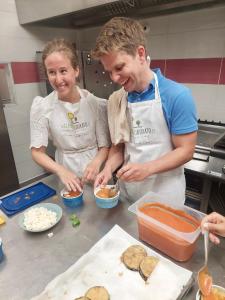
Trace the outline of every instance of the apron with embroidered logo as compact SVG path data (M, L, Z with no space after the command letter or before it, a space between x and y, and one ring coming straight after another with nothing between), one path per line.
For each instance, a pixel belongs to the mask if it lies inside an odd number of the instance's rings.
M173 147L171 140L171 136L167 126L163 111L158 85L158 79L156 74L154 72L155 84L155 99L134 103L128 103L129 115L131 127L131 141L125 144L125 161L133 163L143 163L157 159L169 152L172 151ZM148 192L167 194L168 204L174 204L183 205L185 198L185 183L184 170L183 166L178 167L178 168L165 172L151 176L140 182L133 182L129 183L120 181L122 189L122 195L129 201L133 202L137 200Z
M56 161L72 171L79 177L82 177L84 171L88 163L96 156L98 149L95 131L95 124L96 120L93 116L93 110L80 88L79 91L81 98L78 103L72 103L60 101L56 101L56 105L49 118L49 121L51 130L50 135L56 148L57 148L55 156Z

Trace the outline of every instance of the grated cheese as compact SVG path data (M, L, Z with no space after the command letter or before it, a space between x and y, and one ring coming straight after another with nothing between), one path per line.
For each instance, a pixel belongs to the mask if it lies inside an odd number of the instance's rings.
M52 226L56 223L57 219L56 217L57 217L56 213L43 207L39 207L35 208L32 208L28 211L24 213L24 226L25 226L27 230L36 231L43 230Z

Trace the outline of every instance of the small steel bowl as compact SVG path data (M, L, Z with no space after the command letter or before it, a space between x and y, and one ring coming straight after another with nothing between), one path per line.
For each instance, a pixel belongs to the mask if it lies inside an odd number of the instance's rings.
M217 288L215 289L221 290L225 295L225 288L222 287L217 285L212 285L212 288ZM199 289L196 295L196 300L201 300L200 290Z

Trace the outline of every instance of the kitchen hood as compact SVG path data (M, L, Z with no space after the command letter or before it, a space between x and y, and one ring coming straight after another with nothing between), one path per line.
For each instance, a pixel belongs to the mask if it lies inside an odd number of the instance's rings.
M34 24L54 27L75 28L81 28L101 25L110 19L115 16L124 16L133 17L138 19L162 15L201 9L205 8L225 5L225 0L119 0L121 1L111 0L106 1L102 0L95 1L93 0L65 0L67 1L55 0L38 1L34 0L16 0L16 3L19 20L21 25Z

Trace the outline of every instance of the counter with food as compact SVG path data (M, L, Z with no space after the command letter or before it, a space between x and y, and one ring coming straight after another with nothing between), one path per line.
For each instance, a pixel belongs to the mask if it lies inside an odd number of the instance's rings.
M166 269L169 273L174 269L174 278L180 271L183 275L179 275L179 279L184 278L188 279L191 273L185 270L193 272L192 277L196 279L197 272L204 263L204 247L202 235L198 240L196 249L192 257L186 262L178 262L139 240L137 221L135 215L128 211L129 203L123 203L119 201L118 205L112 208L106 209L97 206L93 190L90 186L85 188L83 196L83 205L73 208L65 206L61 197L57 178L53 175L40 180L57 191L57 195L39 203L31 212L39 214L38 205L46 203L50 203L50 208L55 206L51 204L57 204L61 209L56 210L56 215L51 216L56 225L45 231L33 232L27 230L21 226L21 218L24 222L24 211L11 217L5 216L6 223L0 227L0 234L2 242L4 257L0 264L0 298L6 300L27 300L42 294L47 289L47 299L51 299L50 294L59 291L59 284L64 289L60 299L68 299L69 291L75 298L84 296L88 293L95 293L97 288L93 281L93 289L88 290L88 280L92 280L94 271L90 274L85 272L91 267L84 264L92 253L95 258L100 257L99 266L92 264L91 268L99 269L97 273L106 266L107 272L109 267L115 274L104 273L105 278L120 278L121 282L126 281L127 289L129 289L129 282L133 277L135 281L130 284L138 287L135 291L139 290L141 285L152 291L156 291L155 287L143 279L143 274L130 270L123 263L124 258L120 260L119 254L123 257L125 248L133 244L141 243L150 256L155 256L159 262L153 277L157 285L157 289L165 289L165 277L160 278L160 269L165 270L165 265L170 267ZM214 284L224 286L225 271L225 241L221 240L220 246L210 245L208 266L213 277ZM114 262L110 259L107 267L107 255L100 252L102 241L114 258L115 253L119 253L116 257L118 265L113 271ZM198 290L197 281L194 281L192 287L182 299L193 300ZM74 280L74 284L79 284L78 278L82 278L84 288L76 295L74 289L65 288ZM113 240L109 233L116 228L119 230L115 238L121 241L121 245L111 245ZM111 288L110 279L103 284L107 290ZM112 294L118 292L119 287L114 285ZM42 215L46 215L46 211L41 211ZM173 278L171 275L166 284ZM138 299L137 293L134 299ZM86 274L84 278L80 275ZM145 266L142 272L146 271ZM62 278L66 278L65 283Z

